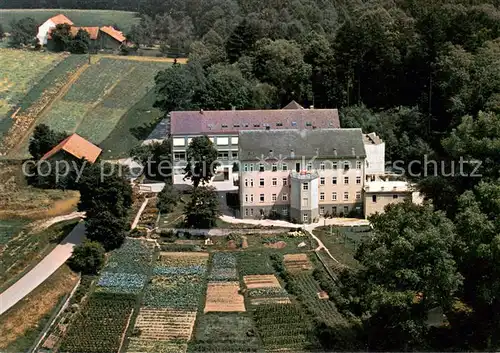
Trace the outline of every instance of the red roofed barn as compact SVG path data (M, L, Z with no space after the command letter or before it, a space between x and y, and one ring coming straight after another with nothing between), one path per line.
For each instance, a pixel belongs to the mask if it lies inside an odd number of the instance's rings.
M46 45L50 49L53 44L51 40L51 32L58 24L67 24L71 26L71 35L75 36L80 29L84 30L89 33L91 41L91 48L95 50L109 49L110 50L117 50L126 42L126 38L121 31L119 31L111 26L95 27L87 27L75 26L73 22L64 15L61 14L53 17L40 26L37 37L39 40L41 45Z
M42 157L41 160L56 159L62 159L68 154L75 158L80 160L84 159L92 163L94 163L102 152L102 149L96 146L87 140L75 133L68 137L62 141L56 146Z

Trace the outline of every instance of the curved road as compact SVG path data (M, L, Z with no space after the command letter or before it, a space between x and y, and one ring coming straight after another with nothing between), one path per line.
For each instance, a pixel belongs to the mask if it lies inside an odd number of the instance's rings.
M52 251L30 271L6 290L0 294L0 315L4 313L27 295L54 273L71 256L74 246L78 244L83 240L85 233L85 229L84 222L80 222L60 244L55 247Z

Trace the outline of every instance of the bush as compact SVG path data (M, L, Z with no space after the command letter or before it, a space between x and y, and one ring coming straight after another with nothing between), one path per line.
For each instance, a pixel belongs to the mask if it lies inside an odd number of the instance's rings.
M87 240L83 243L75 247L72 255L68 261L68 264L71 269L76 272L80 272L85 275L97 274L104 264L105 258L105 251L103 247L100 243Z
M176 207L179 196L176 190L169 184L165 184L165 186L162 190L158 195L157 207L162 214L167 214L172 212Z

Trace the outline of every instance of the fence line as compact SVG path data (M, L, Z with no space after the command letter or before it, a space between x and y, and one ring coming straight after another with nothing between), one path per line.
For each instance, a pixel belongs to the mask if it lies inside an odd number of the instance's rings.
M71 299L81 282L81 276L73 288L71 292L64 297L60 301L56 310L51 317L40 334L37 338L33 345L27 353L35 353L40 345L43 341L54 324L62 313L67 307Z

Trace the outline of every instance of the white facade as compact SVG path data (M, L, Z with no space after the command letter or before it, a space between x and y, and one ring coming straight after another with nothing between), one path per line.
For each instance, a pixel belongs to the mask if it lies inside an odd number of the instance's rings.
M375 133L371 133L364 136L364 142L366 154L365 167L365 173L367 177L367 181L375 181L377 176L385 174L385 144Z
M46 45L47 43L48 35L51 29L55 28L56 24L51 20L53 19L49 19L38 28L38 32L37 37L41 45Z

